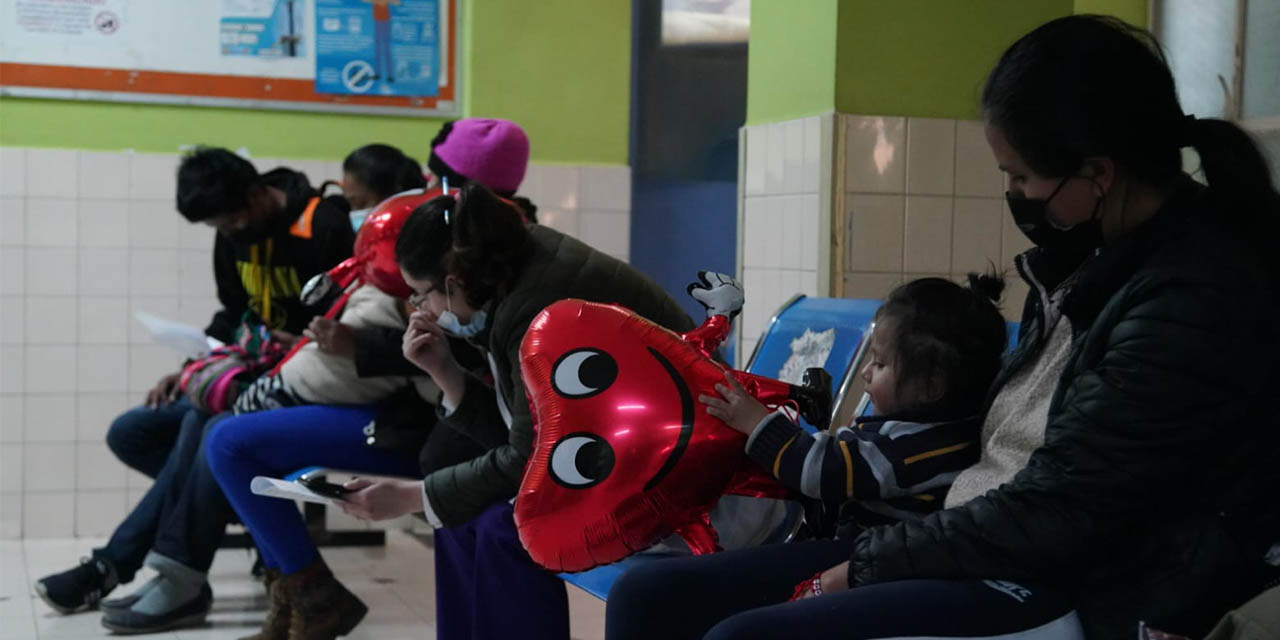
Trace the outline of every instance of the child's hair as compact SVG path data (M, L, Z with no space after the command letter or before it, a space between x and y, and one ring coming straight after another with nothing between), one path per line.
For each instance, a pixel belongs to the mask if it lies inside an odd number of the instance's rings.
M924 278L907 283L894 289L875 315L876 324L887 329L894 353L883 355L893 360L896 375L895 386L900 394L905 390L914 391L916 405L904 408L910 412L932 416L956 416L977 414L982 409L988 390L1000 368L1007 341L1006 324L997 307L1004 285L1003 279L995 275L968 274L968 289L943 278Z
M372 192L380 201L390 196L407 190L426 187L426 182L421 165L394 146L378 143L363 146L350 153L343 161L343 171L349 174Z
M520 211L479 183L470 182L454 195L437 197L418 207L407 219L397 238L395 252L397 264L412 277L442 283L447 275L454 275L465 283L468 303L477 308L507 289L532 254L532 241Z
M1247 133L1229 121L1185 115L1178 101L1174 80L1158 41L1148 32L1110 16L1078 15L1055 19L1026 34L1006 50L986 81L981 100L985 121L1001 130L1007 140L1037 174L1048 177L1068 176L1079 170L1088 156L1109 156L1138 182L1162 189L1182 177L1181 147L1193 147L1198 154L1210 196L1223 205L1220 212L1267 254L1280 222L1280 201L1264 157Z
M178 211L190 222L198 222L213 217L247 209L251 189L262 182L257 171L249 161L226 149L200 146L184 157L178 169L176 203Z

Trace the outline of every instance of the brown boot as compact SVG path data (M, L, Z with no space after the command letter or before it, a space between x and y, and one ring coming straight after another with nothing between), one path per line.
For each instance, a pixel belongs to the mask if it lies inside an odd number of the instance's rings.
M278 587L280 572L275 569L266 569L262 579L267 589L270 605L266 618L260 631L254 635L245 637L239 640L288 640L288 635L292 608L284 590Z
M283 591L291 607L288 640L332 640L348 634L367 615L368 607L337 580L322 560L318 559L309 566L295 574L283 575L274 583L274 588Z

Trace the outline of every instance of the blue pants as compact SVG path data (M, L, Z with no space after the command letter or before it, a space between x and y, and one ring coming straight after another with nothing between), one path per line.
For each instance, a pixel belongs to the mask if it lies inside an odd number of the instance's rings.
M310 405L235 416L222 420L211 430L206 443L206 457L213 474L242 522L249 530L262 555L264 564L287 575L303 570L320 556L293 501L254 495L249 491L252 478L259 475L278 478L307 466L320 466L358 472L419 477L417 457L408 453L373 448L366 445L362 428L376 417L376 407L349 407Z
M392 65L391 46L391 29L389 20L375 20L375 33L374 37L375 51L375 71L379 77L390 83L394 83L394 69Z
M510 638L566 640L570 637L567 594L564 582L555 574L535 564L520 543L513 520L511 504L503 502L490 507L474 520L465 524L435 531L436 593L437 638L441 640L504 640Z
M189 468L197 455L206 415L194 410L183 395L177 402L154 409L142 405L119 416L112 424L107 435L107 444L119 459L127 465L153 478L154 482L142 499L116 528L106 546L94 550L93 557L109 560L114 566L122 583L131 581L153 545L162 520L167 496L184 482Z
M652 638L726 640L801 638L845 638L851 640L883 638L975 638L1016 637L1025 640L1084 640L1078 619L1068 602L1047 588L995 580L909 580L873 584L795 602L787 602L797 584L850 558L852 542L827 540L765 546L693 557L664 559L636 567L623 574L611 588L606 609L606 639L611 640L639 640Z

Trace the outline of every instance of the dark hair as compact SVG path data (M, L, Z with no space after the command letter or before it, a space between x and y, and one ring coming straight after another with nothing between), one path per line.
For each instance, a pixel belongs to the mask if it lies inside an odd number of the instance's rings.
M908 411L932 417L954 417L977 414L981 409L990 386L999 370L1007 343L1006 324L997 307L1004 285L1003 279L995 275L968 274L968 289L943 278L924 278L901 285L891 292L876 314L877 323L890 329L894 353L888 355L893 358L896 375L895 386L900 392L910 387L929 399L924 406L907 407Z
M465 282L468 303L477 308L508 289L533 252L532 242L520 211L479 183L471 182L458 191L456 196L439 196L418 207L407 219L397 238L394 255L400 267L414 277L442 283L447 275L453 275Z
M226 149L200 146L184 157L178 169L177 180L177 210L189 221L198 222L212 217L243 210L248 207L250 190L262 183L257 171L249 161Z
M1174 80L1158 41L1148 32L1110 16L1078 15L1053 20L1026 34L1005 51L987 80L981 97L985 120L1002 131L1008 141L1036 173L1049 177L1072 175L1089 156L1109 156L1139 182L1163 189L1182 176L1180 147L1191 146L1198 152L1210 195L1240 220L1255 238L1261 224L1272 229L1280 215L1280 198L1272 183L1266 160L1250 137L1235 124L1218 119L1198 119L1184 114L1177 98Z
M392 195L406 190L426 187L426 182L421 165L394 146L378 143L363 146L350 153L343 161L343 171L350 174L373 193L380 201Z

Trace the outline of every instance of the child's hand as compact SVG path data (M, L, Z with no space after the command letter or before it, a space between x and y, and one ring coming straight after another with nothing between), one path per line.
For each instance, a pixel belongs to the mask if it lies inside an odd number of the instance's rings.
M699 401L706 405L709 414L720 419L732 428L748 436L754 431L761 421L771 413L765 406L747 394L731 373L725 372L727 384L716 384L715 389L723 398L705 395L699 395Z
M332 354L350 358L354 358L355 350L355 334L353 329L349 326L328 318L317 316L311 322L304 332L305 336L316 343L321 351Z

